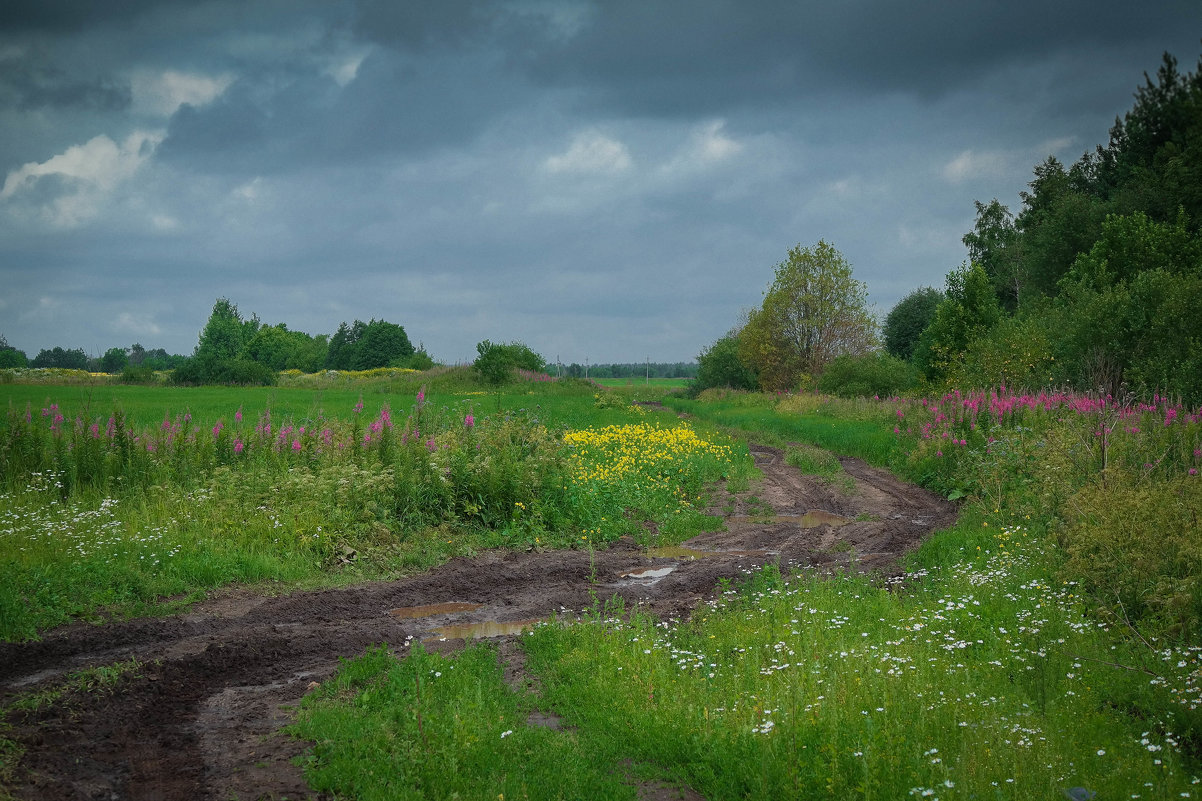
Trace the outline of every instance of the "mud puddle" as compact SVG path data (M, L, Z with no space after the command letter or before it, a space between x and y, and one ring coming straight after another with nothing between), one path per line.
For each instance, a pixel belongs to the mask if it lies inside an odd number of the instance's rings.
M451 650L476 637L496 637L506 669L522 680L516 636L542 619L571 620L594 602L620 597L626 605L666 618L685 618L700 601L713 596L720 581L765 563L895 571L897 556L915 547L929 532L955 522L953 505L854 459L841 460L855 490L839 491L786 465L781 450L752 445L752 453L764 476L744 493L715 492L713 514L725 514L725 530L702 534L682 544L648 549L623 539L600 551L492 552L453 560L429 572L401 580L277 597L259 597L241 589L222 592L178 617L63 627L30 644L0 643L0 706L22 693L49 687L70 671L136 658L143 667L122 679L112 693L67 694L61 702L32 711L9 712L6 736L25 750L6 789L17 799L297 799L314 797L293 761L309 747L278 733L311 683L325 681L344 659L382 642L400 652L407 642L433 640L432 648Z

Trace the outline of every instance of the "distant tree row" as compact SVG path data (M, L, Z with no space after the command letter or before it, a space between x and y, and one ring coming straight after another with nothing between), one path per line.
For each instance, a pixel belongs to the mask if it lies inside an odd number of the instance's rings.
M0 369L20 367L77 369L95 372L120 373L130 367L141 367L151 370L165 370L172 369L183 361L186 357L169 354L162 348L148 350L136 342L129 348L111 348L99 357L88 356L83 349L65 349L61 347L43 349L31 361L24 352L8 344L4 336L0 334Z
M645 362L643 363L607 363L591 365L583 365L576 363L565 365L550 365L549 368L553 373L574 378L694 378L699 366L694 362L675 362L669 363Z
M184 384L273 384L279 371L295 369L310 373L322 370L365 370L388 366L427 369L435 364L422 348L414 348L402 326L382 320L343 322L332 337L289 330L286 324L265 325L254 315L245 319L229 299L218 298L191 357L169 354L161 348L148 350L136 342L131 348L111 348L99 357L90 357L81 349L44 349L32 361L0 336L0 367L55 367L123 374L126 380L151 380L154 371L171 369L173 382Z
M294 369L309 373L321 370L365 370L388 366L426 369L434 364L424 350L415 349L402 326L382 320L343 322L332 337L289 330L284 323L273 325L262 324L256 315L244 319L234 303L225 298L219 298L200 336L194 354L175 369L174 381L186 384L221 383L244 384L272 384L279 371Z

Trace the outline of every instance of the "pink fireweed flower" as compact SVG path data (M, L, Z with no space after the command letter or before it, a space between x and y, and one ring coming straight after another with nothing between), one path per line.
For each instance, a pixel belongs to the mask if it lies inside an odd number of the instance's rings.
M244 449L244 444L240 439L236 439L234 446L234 450L236 454L241 454Z
M464 419L464 423L465 427L471 429L474 425L474 419L473 415L469 412Z
M353 410L356 415L362 412L363 408L363 400L361 395L358 402L355 406Z
M292 441L292 450L295 452L299 452L302 447L300 440L298 439Z
M223 429L223 423L219 420L212 430L212 434L215 439L219 437L220 434Z
M430 438L426 443L428 450L432 453L437 450L437 445L434 439Z
M1188 475L1192 476L1196 476L1198 474L1198 470L1195 468L1190 467L1188 471Z
M234 418L236 423L241 423L243 416L242 408L241 405L235 413Z
M91 424L89 431L93 439L99 439L99 422Z

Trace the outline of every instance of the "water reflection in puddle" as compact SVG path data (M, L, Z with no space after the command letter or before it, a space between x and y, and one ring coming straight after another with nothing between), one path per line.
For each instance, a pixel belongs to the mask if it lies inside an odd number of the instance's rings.
M445 614L474 611L482 608L483 604L463 602L446 602L442 603L405 607L390 610L389 614L398 619L413 619Z
M543 620L538 618L503 622L491 621L449 625L433 629L437 638L455 639L456 638L471 639L497 637L518 634L532 628Z
M657 580L667 575L675 570L675 566L667 566L660 568L644 568L627 571L620 574L621 577L634 579Z

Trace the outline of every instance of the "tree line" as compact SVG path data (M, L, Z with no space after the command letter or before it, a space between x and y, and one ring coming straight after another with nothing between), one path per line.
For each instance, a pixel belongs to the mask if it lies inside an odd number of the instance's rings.
M382 320L343 322L332 336L290 330L286 324L264 325L255 314L245 319L233 302L219 297L191 355L172 355L160 348L148 350L136 342L131 348L112 347L99 357L90 357L81 349L45 348L32 360L0 336L0 367L53 367L121 374L126 381L151 381L154 371L171 370L174 384L273 384L280 371L295 369L305 372L324 370L367 370L382 367L403 367L427 369L435 364L423 348L415 348L401 325Z
M1133 108L1116 120L1108 139L1067 167L1052 156L1039 163L1015 213L996 199L976 203L974 228L963 237L970 259L947 274L943 288L917 287L894 306L882 323L879 346L867 321L863 290L837 252L821 241L816 248L796 248L779 268L762 306L701 354L698 385L777 389L809 384L842 394L885 394L912 388L985 387L1037 388L1052 385L1105 394L1166 395L1202 403L1202 67L1183 75L1173 57L1166 53L1159 69L1135 92Z

